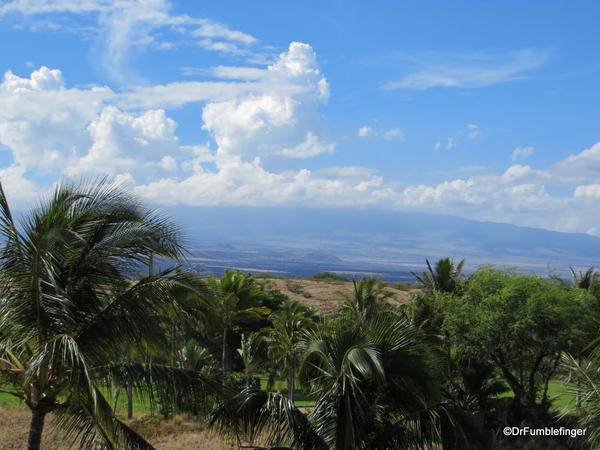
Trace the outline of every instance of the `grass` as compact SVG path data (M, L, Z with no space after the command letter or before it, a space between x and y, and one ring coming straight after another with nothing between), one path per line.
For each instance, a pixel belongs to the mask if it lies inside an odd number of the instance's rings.
M575 396L571 390L572 386L566 383L556 380L549 382L548 395L552 402L552 409L556 410L571 409L575 409ZM134 395L133 406L133 411L135 416L145 415L151 413L150 403L148 398ZM301 388L296 391L295 405L302 407L311 407L315 405L315 399L311 397L309 393ZM21 401L17 398L5 393L0 393L0 406L21 405ZM117 414L125 416L127 408L127 399L125 390L122 390L117 405ZM273 389L287 394L287 382L284 380L276 380ZM107 391L105 388L100 388L112 406L113 400L112 393ZM261 385L261 389L267 390L267 376L260 376ZM501 397L512 397L512 392L509 391L501 395Z
M150 414L151 412L149 399L147 397L136 395L134 393L133 404L133 409L134 415L138 415ZM14 396L4 393L0 393L0 406L13 406L22 405L22 401ZM118 401L116 414L122 415L126 415L127 407L127 400L126 391L122 388ZM105 388L100 387L100 389L107 399L110 404L113 405L114 401L111 393Z
M133 398L133 413L135 416L142 415L151 414L150 401L146 394L140 394L134 393ZM115 413L121 416L125 416L127 413L127 396L126 389L121 389L121 392L119 396ZM105 388L101 388L101 390L111 405L114 405L113 393Z
M566 409L575 409L576 398L572 391L573 386L558 380L553 380L549 382L548 389L548 397L552 403L551 410L560 411ZM500 398L513 397L513 392L509 390L499 395ZM540 400L541 398L541 392L540 394Z
M576 397L572 391L573 386L567 383L555 380L550 382L548 388L548 396L552 401L552 405L554 410L574 409L576 404Z
M311 397L310 393L302 389L296 389L295 393L295 397L294 404L299 407L311 407L315 406L316 400L312 397ZM288 390L287 381L283 380L276 380L272 389L287 394ZM268 376L259 375L261 389L266 391L268 386Z
M6 406L17 405L22 403L21 400L9 394L4 393L0 393L0 406Z
M149 399L146 394L138 395L134 393L133 402L133 410L134 416L138 416L148 415L152 413ZM296 406L305 407L310 407L315 405L315 400L311 397L309 393L302 389L296 389L295 402ZM122 389L118 399L116 413L121 416L125 416L127 411L127 399L126 390ZM21 400L15 397L5 393L0 393L0 407L18 405L22 404ZM284 393L288 392L286 380L275 380L274 390L278 390ZM105 387L101 387L100 389L111 406L114 404L113 393ZM267 390L267 376L260 376L261 384L261 389ZM158 411L153 412L158 414Z

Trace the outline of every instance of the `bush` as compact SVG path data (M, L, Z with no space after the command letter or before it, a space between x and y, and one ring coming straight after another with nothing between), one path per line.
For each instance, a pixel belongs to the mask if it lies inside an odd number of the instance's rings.
M256 273L252 276L256 279L284 279L287 277L280 275L268 273Z
M351 281L351 279L347 277L331 272L323 271L325 272L319 272L313 275L310 279L320 281Z
M407 282L399 282L392 285L393 288L396 289L403 291L408 291L412 290L417 289L417 285L415 283Z

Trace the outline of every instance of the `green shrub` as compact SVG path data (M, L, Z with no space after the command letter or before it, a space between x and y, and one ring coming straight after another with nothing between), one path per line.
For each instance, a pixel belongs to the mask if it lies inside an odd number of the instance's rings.
M310 279L320 281L351 281L351 279L347 277L331 272L323 271L325 272L319 272L313 275Z

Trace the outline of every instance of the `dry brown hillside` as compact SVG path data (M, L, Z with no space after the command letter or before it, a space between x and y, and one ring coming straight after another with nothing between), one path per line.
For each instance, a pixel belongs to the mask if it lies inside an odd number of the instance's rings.
M330 313L334 311L341 299L342 293L349 294L353 293L353 285L352 281L334 281L326 280L269 278L265 278L260 280L264 285L266 289L272 289L279 290L287 295L291 298L317 308L323 312ZM402 290L389 287L385 289L390 291L393 295L390 300L392 303L399 304L407 303L410 299L410 290Z

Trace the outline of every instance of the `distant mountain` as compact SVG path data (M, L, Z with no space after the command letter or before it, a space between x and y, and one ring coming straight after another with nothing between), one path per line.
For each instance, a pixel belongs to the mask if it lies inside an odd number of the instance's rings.
M564 233L492 222L480 222L456 217L416 212L398 212L367 210L292 208L222 207L200 208L162 208L182 224L193 247L217 247L223 250L259 251L261 255L289 261L312 262L323 265L341 265L358 269L384 269L405 271L422 268L425 258L435 259L443 256L466 257L469 268L488 263L545 273L549 271L565 272L569 265L587 267L600 263L600 238L584 234Z

